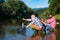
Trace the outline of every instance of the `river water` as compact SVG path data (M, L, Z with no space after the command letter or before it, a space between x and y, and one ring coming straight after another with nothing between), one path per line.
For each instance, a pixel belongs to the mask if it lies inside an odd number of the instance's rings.
M21 26L11 26L13 27L8 26L7 28L1 28L0 31L0 40L56 40L56 35L57 37L56 32L53 32L46 34L42 32L43 33L40 32L36 33L35 30L31 29L33 28L24 29L21 31L20 32L21 29L18 30L18 28ZM35 35L34 36L34 34L35 34Z
M22 29L20 25L16 25L14 24L14 25L11 25L11 24L10 25L7 23L7 21L0 24L0 40L60 40L60 30L57 30L56 32L49 32L49 33L42 32L40 31L37 33L37 31L31 28L28 28L26 29L26 28L23 28L23 30L21 30ZM4 25L2 25L4 23ZM14 20L13 20L14 21ZM11 23L11 22L10 23ZM15 23L15 22L14 22Z

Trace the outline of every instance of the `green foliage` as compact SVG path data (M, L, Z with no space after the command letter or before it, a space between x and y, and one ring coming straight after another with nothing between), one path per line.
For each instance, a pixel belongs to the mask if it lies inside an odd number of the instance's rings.
M2 7L2 11L6 14L7 14L12 11L12 6L11 8L10 4L6 3L3 3Z
M40 8L40 9L35 11L38 13L38 17L41 18L46 18L47 16L47 12L48 8Z
M48 1L50 5L49 6L49 12L51 12L55 14L59 14L60 12L60 0L50 0Z
M30 18L31 14L36 12L30 8L29 7L25 5L25 3L19 0L6 0L6 2L2 3L0 6L0 18L3 18L7 19L5 18L9 19L12 18L18 20L20 21L18 22L22 22L23 21L22 18Z
M59 23L60 21L60 14L58 14L54 16Z

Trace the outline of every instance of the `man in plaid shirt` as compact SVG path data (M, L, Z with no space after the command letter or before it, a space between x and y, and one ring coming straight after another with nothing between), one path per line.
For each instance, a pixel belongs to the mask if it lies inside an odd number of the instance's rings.
M42 30L43 25L40 19L38 19L33 13L31 16L31 19L27 19L23 18L23 20L30 21L32 22L28 25L25 27L27 28L31 26L33 28L37 30Z

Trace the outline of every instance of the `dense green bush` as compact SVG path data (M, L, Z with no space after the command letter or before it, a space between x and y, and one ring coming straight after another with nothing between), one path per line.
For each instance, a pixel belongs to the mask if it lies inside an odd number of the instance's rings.
M50 4L49 7L49 12L53 12L55 14L59 14L60 12L60 0L49 0L48 4L49 3Z
M56 20L59 22L60 22L60 14L56 14L58 15L55 15Z
M22 18L30 18L31 14L34 13L34 10L33 10L26 5L25 4L23 1L17 0L6 0L6 2L1 3L0 6L0 18L7 19L11 19L12 18L18 20L20 21L18 22L22 22L23 21Z

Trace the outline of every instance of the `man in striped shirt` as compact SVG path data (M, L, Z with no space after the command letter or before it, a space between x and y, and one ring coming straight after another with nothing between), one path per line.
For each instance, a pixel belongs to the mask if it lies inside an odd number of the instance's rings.
M40 19L38 19L33 13L31 16L31 19L27 19L23 18L23 20L30 21L32 22L26 26L26 28L31 27L37 30L42 30L43 25Z

